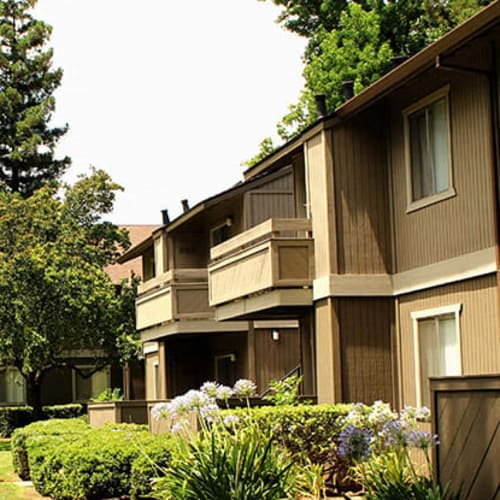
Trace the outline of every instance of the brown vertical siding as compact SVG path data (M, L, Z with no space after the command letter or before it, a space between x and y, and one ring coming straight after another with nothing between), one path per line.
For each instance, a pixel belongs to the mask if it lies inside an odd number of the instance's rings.
M362 402L370 404L377 400L382 400L393 404L392 355L391 337L394 324L394 300L390 298L371 298L361 299L350 298L339 300L339 310L341 343L343 400L347 402Z
M467 73L457 73L432 71L429 76L421 79L398 93L391 101L391 150L393 175L396 260L396 271L400 272L479 250L494 245L494 231L491 171L491 158L492 136L490 124L489 91L487 80L484 76ZM402 111L405 107L450 83L449 103L450 113L453 180L456 196L406 214L407 201L404 144L404 127Z
M403 404L410 405L416 405L414 340L413 327L411 312L424 310L456 304L462 304L462 309L460 315L460 334L463 375L474 375L500 373L500 333L498 328L497 307L497 281L495 275L489 275L481 278L468 280L445 286L403 296L400 299L400 317L401 361Z
M247 192L245 196L246 227L250 228L270 218L291 218L295 217L294 178L291 168L286 174L275 179Z
M206 266L207 262L208 249L205 244L206 241L200 233L177 233L175 236L174 268L202 268Z
M377 107L333 130L333 145L335 176L339 273L383 273L390 272L390 248L388 186L386 153L386 141L383 126L380 126L380 117L384 113ZM379 121L379 126L373 126Z
M280 339L276 341L272 339L272 329L259 329L255 330L255 350L257 383L259 393L264 392L268 387L270 381L274 379L279 379L301 364L300 353L300 337L298 329L280 329L276 329L280 334Z

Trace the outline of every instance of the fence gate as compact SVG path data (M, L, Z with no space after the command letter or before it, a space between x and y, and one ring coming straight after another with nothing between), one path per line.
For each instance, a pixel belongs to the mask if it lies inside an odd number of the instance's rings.
M485 376L455 377L430 378L433 424L433 431L438 434L440 443L435 452L435 461L438 480L444 485L449 484L452 491L461 491L460 498L474 500L500 500L500 375Z

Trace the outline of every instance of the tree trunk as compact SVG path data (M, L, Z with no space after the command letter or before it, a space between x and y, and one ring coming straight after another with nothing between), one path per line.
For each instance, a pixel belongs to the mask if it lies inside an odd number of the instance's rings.
M43 418L42 407L42 399L41 392L43 376L38 373L29 374L26 378L27 384L27 395L28 405L32 406L34 411L33 415L35 420L39 420Z

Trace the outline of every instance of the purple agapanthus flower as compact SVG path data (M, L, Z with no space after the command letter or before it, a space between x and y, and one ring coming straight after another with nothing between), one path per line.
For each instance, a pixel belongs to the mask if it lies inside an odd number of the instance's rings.
M383 439L383 444L389 447L398 449L407 447L409 443L409 434L410 428L406 422L399 419L384 423L380 435Z
M427 450L434 446L439 444L438 435L433 435L428 431L423 431L413 430L409 432L408 437L409 444L413 447L423 450Z
M359 428L349 424L339 435L337 452L339 457L344 460L351 463L357 461L367 459L371 452L371 443L373 436L373 432L369 429Z

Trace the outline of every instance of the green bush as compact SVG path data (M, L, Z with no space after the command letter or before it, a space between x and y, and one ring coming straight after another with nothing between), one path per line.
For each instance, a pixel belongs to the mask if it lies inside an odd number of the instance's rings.
M62 405L44 406L42 409L44 419L68 419L75 418L85 415L85 410L82 404L66 404Z
M170 462L172 455L173 440L170 434L163 435L155 436L144 448L133 462L131 470L131 487L130 496L134 499L146 497L152 492L152 480L163 476Z
M29 461L28 457L33 446L37 445L40 437L55 436L63 436L67 440L69 435L77 435L89 430L90 428L83 419L52 419L32 423L22 428L16 429L12 435L11 446L12 455L14 470L23 480L28 480L30 476Z
M15 406L11 407L0 407L0 437L5 438L10 437L15 429L26 426L34 421L34 415L32 406ZM80 404L65 404L67 405L44 406L42 409L42 419L63 418L75 418L84 414L84 407Z
M272 407L268 406L253 408L251 410L252 420L261 428L271 431L275 441L283 445L298 461L326 464L331 460L337 438L343 426L343 419L353 405L342 404L332 405L322 404L320 405L283 406ZM236 409L234 410L225 410L224 413L234 415L245 421L248 409Z
M137 458L148 454L149 447L156 447L157 437L150 434L145 426L130 424L118 424L90 430L63 440L53 436L38 439L29 450L29 464L32 480L37 490L43 495L62 500L88 500L129 495L132 489L132 467ZM135 485L137 492L147 492L148 480L145 476L141 485L138 479Z
M29 406L18 406L16 407L0 407L0 437L4 438L8 438L16 428L25 426L26 425L33 421L33 408Z

